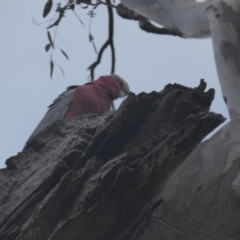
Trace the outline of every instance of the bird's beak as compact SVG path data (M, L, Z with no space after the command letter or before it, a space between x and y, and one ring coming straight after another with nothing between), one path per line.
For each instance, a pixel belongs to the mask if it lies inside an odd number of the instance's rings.
M125 93L125 92L121 90L119 97L124 97L128 95L128 93Z
M127 95L122 91L121 90L119 97L125 97Z

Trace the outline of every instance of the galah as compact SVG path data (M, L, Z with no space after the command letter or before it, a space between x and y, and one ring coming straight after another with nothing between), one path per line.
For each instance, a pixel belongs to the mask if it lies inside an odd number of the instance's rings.
M108 76L102 76L98 79L94 81L87 83L84 85L72 86L68 87L66 91L59 95L48 108L49 109L41 121L31 135L29 139L41 132L47 127L56 121L60 119L67 118L73 118L78 116L87 114L92 113L102 113L110 111L113 100L117 99L117 98L126 96L130 92L129 88L128 83L119 76L115 74L112 74Z

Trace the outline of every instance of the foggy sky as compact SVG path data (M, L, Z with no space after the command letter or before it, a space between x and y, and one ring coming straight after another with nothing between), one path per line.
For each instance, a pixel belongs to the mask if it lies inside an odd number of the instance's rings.
M28 0L14 1L2 0L0 4L0 27L1 31L0 60L1 85L0 92L1 113L0 128L0 168L4 167L6 159L17 154L22 148L28 138L47 110L47 106L62 92L70 85L83 84L87 82L89 74L87 67L97 58L92 46L88 39L88 25L89 21L88 10L83 10L79 7L75 11L85 24L84 28L74 15L69 13L60 25L57 32L56 45L64 50L71 60L67 61L58 49L53 52L53 60L65 70L65 77L56 66L51 80L49 70L50 53L45 52L44 47L48 42L46 30L47 23L36 26L32 21L40 23L46 21L42 17L42 12L45 2ZM149 34L140 30L137 22L122 19L115 14L115 24L116 72L128 81L132 92L138 93L143 92L159 91L169 83L178 83L191 87L197 87L201 78L205 79L209 88L215 88L216 96L211 110L229 117L222 97L214 60L211 40L189 40L173 37ZM98 50L107 38L107 12L106 7L102 6L96 10L96 15L92 22L91 30ZM104 54L101 66L97 68L96 77L110 73L110 56L109 51ZM117 101L115 105L119 106L121 101ZM54 15L53 11L49 18Z

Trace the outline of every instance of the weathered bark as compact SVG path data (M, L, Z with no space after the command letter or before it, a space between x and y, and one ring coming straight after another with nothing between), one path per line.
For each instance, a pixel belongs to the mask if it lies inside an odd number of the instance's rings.
M202 80L198 88L192 89L175 84L166 86L162 92L142 93L138 95L130 94L117 112L98 115L92 114L74 119L59 121L34 138L28 143L26 151L22 152L6 161L7 168L0 170L1 189L0 194L0 239L6 240L13 239L41 239L62 240L69 239L100 240L135 239L144 229L146 224L149 220L152 212L162 201L152 204L176 168L181 164L194 148L207 134L224 121L223 116L209 112L209 108L214 96L214 89L204 92L206 85Z

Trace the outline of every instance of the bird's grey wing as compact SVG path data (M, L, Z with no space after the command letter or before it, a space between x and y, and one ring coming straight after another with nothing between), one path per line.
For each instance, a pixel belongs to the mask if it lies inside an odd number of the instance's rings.
M31 135L28 140L42 131L47 127L51 125L54 122L60 119L64 118L64 117L68 110L70 106L73 99L74 94L76 86L70 86L72 87L68 87L67 90L60 95L54 100L52 104L48 107L49 109L45 115Z

